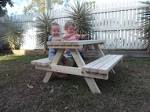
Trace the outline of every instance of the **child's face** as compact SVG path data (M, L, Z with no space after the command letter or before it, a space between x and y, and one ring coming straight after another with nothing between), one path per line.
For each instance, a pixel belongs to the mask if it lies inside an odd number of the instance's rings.
M69 27L68 25L67 32L69 34L75 33L75 27L71 25Z
M50 31L52 36L56 37L54 36L60 36L60 29L58 25L55 25L51 27L51 31Z

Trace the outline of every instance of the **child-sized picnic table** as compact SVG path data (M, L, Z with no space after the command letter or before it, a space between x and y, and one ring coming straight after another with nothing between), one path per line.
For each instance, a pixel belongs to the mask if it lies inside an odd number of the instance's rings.
M43 80L44 83L48 82L53 72L63 73L68 74L76 75L84 77L85 80L88 86L92 93L101 93L100 89L99 88L96 83L94 78L99 79L103 79L107 80L108 78L108 74L113 68L123 57L122 55L104 55L103 51L102 50L101 45L105 43L104 42L99 40L82 40L78 41L63 41L47 42L48 48L55 48L57 51L55 56L54 56L53 60L49 60L48 58L41 59L32 61L31 63L36 66L34 68L47 71L45 76ZM80 53L79 50L83 48L83 46L88 46L86 45L90 45L94 46L98 53L103 55L103 56L96 60L87 64L85 64L85 62ZM62 65L58 65L58 64L66 49L70 49L71 51L72 56L77 65L77 67L74 67ZM94 54L97 55L99 54Z

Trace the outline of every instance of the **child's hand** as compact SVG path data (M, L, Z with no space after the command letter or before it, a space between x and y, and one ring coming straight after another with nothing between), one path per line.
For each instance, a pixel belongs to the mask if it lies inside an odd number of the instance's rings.
M70 41L78 40L77 37L73 36L67 39Z
M89 35L85 34L82 34L80 38L80 39L84 39Z
M64 38L69 38L75 34L65 34Z
M77 38L75 39L80 39L81 35L77 34L73 35Z

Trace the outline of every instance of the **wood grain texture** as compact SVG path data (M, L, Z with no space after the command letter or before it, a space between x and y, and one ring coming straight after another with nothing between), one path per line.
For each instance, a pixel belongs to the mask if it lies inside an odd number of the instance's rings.
M102 79L107 80L108 78L109 77L105 74L99 74L93 73L93 74L85 72L82 72L82 68L80 67L76 68L78 67L63 66L61 65L51 65L51 67L36 66L35 68L41 70L49 72L52 72L50 71L55 72L67 74L75 75L83 77L87 77L91 78Z
M111 69L118 63L120 62L118 61L121 61L123 57L123 55L107 55L105 56L104 56L88 64L83 67L82 68L83 71L86 72L97 73L104 74L108 74Z
M49 58L42 58L44 59L40 59L31 61L32 66L33 65L44 66L48 66L51 61L50 62Z
M59 41L49 42L48 40L47 44L49 48L55 48L59 49L57 48L62 49L66 48L75 49L82 48L84 44L85 45L99 44L103 44L104 42L105 41L97 40L82 40L78 41Z

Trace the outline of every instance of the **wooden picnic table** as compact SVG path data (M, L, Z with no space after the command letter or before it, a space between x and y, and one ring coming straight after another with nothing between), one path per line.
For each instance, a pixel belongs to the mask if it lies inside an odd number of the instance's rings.
M42 70L47 71L45 76L43 80L44 83L47 83L52 75L53 72L55 72L69 74L80 76L82 76L85 80L88 86L92 93L101 93L100 89L99 88L96 83L94 78L107 80L108 79L108 75L111 70L114 72L113 68L123 57L123 55L105 55L102 50L102 47L101 47L104 43L103 41L99 40L82 40L78 41L63 41L47 42L48 48L55 48L56 50L56 54L53 59L54 60L50 60L47 58L35 60L34 59L31 63L36 66L34 68ZM86 64L79 51L79 49L83 48L83 46L87 46L90 45L94 47L98 52L98 53L102 55L100 58L88 64ZM77 67L68 66L62 65L58 65L58 64L66 49L70 49L71 51L72 56L77 65ZM97 55L99 54L94 54Z
M57 49L57 52L54 58L50 64L49 66L50 66L52 72L49 72L45 77L43 81L46 82L49 80L52 74L54 72L57 72L69 74L83 76L88 76L83 78L85 79L85 80L88 86L93 93L100 93L100 90L97 85L94 78L99 76L94 76L94 77L90 75L86 74L83 74L81 70L81 67L85 66L85 62L81 56L78 50L79 49L84 47L82 46L92 45L97 49L99 49L99 53L104 54L100 46L105 42L98 40L81 40L79 41L68 41L52 42L47 42L48 48L53 48ZM69 49L67 48L71 49L71 53L73 58L77 65L77 67L73 67L60 65L57 65L63 54L65 49Z

